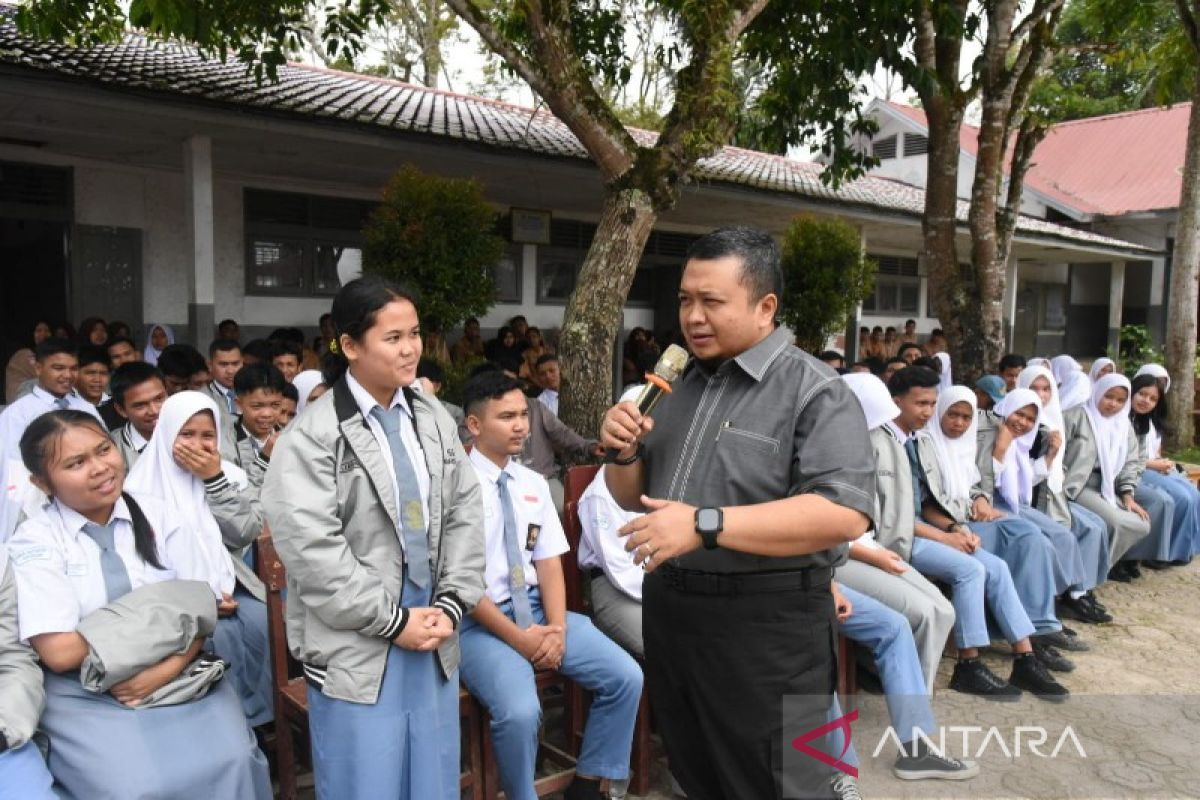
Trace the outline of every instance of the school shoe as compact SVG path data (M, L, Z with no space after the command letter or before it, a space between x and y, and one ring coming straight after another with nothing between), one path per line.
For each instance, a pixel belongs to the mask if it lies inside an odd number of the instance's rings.
M1144 576L1140 569L1138 561L1132 561L1121 562L1124 566L1131 579L1139 579Z
M1035 657L1048 669L1055 672L1070 672L1075 670L1075 664L1069 659L1064 656L1053 646L1039 641L1035 638L1032 642Z
M1070 696L1069 690L1056 681L1038 658L1032 654L1019 654L1014 659L1012 671L1009 680L1011 685L1028 691L1036 697L1049 702L1063 702Z
M608 800L606 795L600 789L600 780L586 780L576 776L563 794L563 800Z
M1040 634L1031 637L1035 644L1039 642L1053 647L1060 651L1079 652L1086 652L1090 650L1090 645L1079 637L1075 632L1065 626L1062 630Z
M956 663L949 686L953 690L1003 702L1014 702L1019 701L1022 693L1020 689L996 676L978 657L971 659L961 659Z
M838 800L864 800L859 788L856 779L848 774L844 773L840 773L832 778L830 784L834 797Z
M1108 575L1108 579L1116 582L1129 583L1133 582L1133 577L1128 570L1126 564L1129 562L1121 562L1112 567Z
M893 775L903 780L965 780L975 777L979 772L979 767L976 762L968 760L960 760L945 756L932 749L923 740L918 739L912 743L912 755L902 749L893 767Z
M1174 566L1174 562L1170 561L1156 560L1142 560L1141 566L1152 570L1159 571L1169 569Z
M1113 621L1113 617L1092 598L1086 595L1074 599L1068 595L1063 596L1059 602L1059 616L1090 624L1100 624Z

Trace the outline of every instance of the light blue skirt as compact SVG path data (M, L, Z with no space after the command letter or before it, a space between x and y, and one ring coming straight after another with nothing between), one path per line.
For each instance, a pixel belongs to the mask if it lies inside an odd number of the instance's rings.
M1170 495L1174 501L1174 522L1169 550L1170 561L1188 561L1200 551L1200 491L1183 475L1175 470L1165 475L1148 469L1143 475L1143 481L1150 486Z
M224 678L231 683L239 699L246 718L253 728L273 720L274 706L266 604L259 601L239 585L233 594L239 605L233 616L220 618L212 637L212 649L231 665Z
M1170 494L1155 487L1143 477L1135 492L1135 501L1145 509L1150 517L1150 533L1135 544L1125 553L1121 560L1152 560L1169 561L1173 534L1175 515L1175 502Z
M83 690L77 673L61 675L45 671L47 701L40 727L50 742L47 763L61 797L88 800L193 800L200 798L239 800L271 800L272 790L267 762L246 722L231 683L224 679L205 697L182 705L142 709L128 708L108 694L93 694Z

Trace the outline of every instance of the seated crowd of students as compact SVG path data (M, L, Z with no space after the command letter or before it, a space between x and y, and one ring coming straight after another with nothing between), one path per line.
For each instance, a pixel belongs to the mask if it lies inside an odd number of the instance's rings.
M368 284L350 309L335 302L330 326L354 352L308 370L303 340L239 345L236 326L223 325L206 358L156 324L140 357L127 338L101 345L42 335L33 349L34 375L0 417L0 797L270 797L272 788L260 743L274 716L264 587L255 572L253 544L268 522L289 573L288 642L308 681L313 765L319 797L458 797L458 679L487 707L502 784L509 798L532 799L541 712L534 671L555 669L593 693L570 799L622 794L642 684L641 570L620 533L638 515L616 505L600 472L578 503L582 537L576 556L590 589L591 617L568 611L561 555L569 549L560 521L562 464L601 456L597 443L557 421L558 361L544 353L533 364L550 395L534 400L502 365L487 363L473 371L461 408L437 401L441 369L420 359L420 332L392 343L415 374L396 372L374 342L386 311L415 327L416 309L404 295ZM902 779L968 779L980 768L927 747L938 666L951 635L956 658L948 689L997 700L1069 698L1059 678L1090 645L1061 620L1097 625L1113 619L1095 591L1105 582L1187 563L1200 548L1200 493L1160 451L1169 378L1153 365L1129 380L1103 358L1088 373L1068 355L1041 364L1007 355L997 376L972 388L953 384L949 356L939 353L889 363L886 378L859 371L843 377L861 405L877 459L877 526L851 545L834 585L840 631L872 653L896 731L910 733L892 769ZM994 675L979 656L996 638L1008 642L1014 659L1008 676ZM364 550L346 550L352 526ZM839 793L857 797L852 779Z

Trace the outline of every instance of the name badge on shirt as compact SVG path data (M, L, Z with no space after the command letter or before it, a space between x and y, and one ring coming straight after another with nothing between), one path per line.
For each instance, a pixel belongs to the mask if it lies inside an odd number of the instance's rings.
M82 577L88 574L87 562L76 562L74 563L68 562L66 566L66 575L69 577Z
M535 524L529 524L528 526L527 539L525 549L532 552L535 548L539 536L541 531L541 525Z

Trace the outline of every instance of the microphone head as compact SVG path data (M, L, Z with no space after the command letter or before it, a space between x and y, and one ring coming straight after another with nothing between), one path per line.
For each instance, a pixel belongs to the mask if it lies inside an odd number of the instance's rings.
M654 368L654 373L668 383L673 383L683 372L690 358L686 350L679 346L672 344L664 350Z

